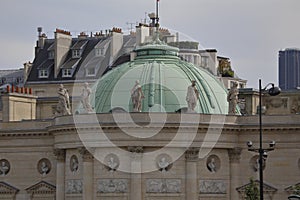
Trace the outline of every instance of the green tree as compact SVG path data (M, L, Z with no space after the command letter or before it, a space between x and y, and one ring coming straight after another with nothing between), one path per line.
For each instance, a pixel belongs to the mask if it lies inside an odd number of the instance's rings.
M294 186L293 189L293 194L296 195L300 195L300 184L298 184Z
M250 179L250 184L246 187L245 192L245 200L259 200L259 190L256 182L252 179Z

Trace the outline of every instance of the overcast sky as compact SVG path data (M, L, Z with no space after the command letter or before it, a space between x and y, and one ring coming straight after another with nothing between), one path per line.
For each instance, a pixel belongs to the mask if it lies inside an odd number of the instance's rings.
M160 0L160 18L161 26L180 32L199 42L203 48L214 48L218 50L218 55L231 58L233 68L240 78L248 79L248 87L257 88L259 78L263 79L263 83L273 82L278 83L278 51L283 48L294 47L300 48L300 0L178 0ZM1 0L0 9L0 45L0 69L20 68L27 61L33 61L34 48L37 37L37 27L41 26L49 38L53 38L53 32L58 28L69 30L74 35L82 31L91 32L119 27L126 31L131 26L126 23L136 23L144 19L146 13L155 11L155 0L54 0L48 1L26 0L22 1L16 0Z

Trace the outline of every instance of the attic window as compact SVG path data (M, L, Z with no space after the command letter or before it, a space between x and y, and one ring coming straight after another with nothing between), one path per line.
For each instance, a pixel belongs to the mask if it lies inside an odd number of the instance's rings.
M86 75L89 76L95 76L96 74L95 67L89 67L91 68L87 68L86 71Z
M100 48L96 49L95 53L97 57L98 56L104 56L105 52L104 48Z
M74 49L72 52L72 58L80 58L81 54L81 50L77 49Z
M49 74L47 69L40 69L39 72L39 78L48 78Z
M70 69L63 69L63 72L62 77L72 77L72 70Z
M208 67L208 58L209 60L208 56L202 56L201 59L201 66L204 67Z
M52 51L48 51L48 59L54 59L54 50L50 50Z

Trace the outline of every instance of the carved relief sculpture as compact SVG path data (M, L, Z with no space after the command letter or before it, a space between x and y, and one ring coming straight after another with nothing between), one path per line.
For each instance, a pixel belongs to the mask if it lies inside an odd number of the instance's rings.
M200 193L205 194L226 194L226 186L224 181L220 180L200 180L199 183L199 187Z
M149 193L181 193L181 180L179 179L147 179L146 184L146 192Z
M98 187L97 192L100 193L127 193L128 191L128 180L126 179L100 179L102 180L98 180Z
M82 185L82 181L80 180L67 180L67 181L66 185L67 183L66 192L68 194L81 194L83 190L82 187L83 189Z

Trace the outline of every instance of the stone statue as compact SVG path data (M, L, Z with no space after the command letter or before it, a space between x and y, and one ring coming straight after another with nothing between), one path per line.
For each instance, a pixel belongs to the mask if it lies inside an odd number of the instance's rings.
M214 158L211 158L210 162L208 162L207 166L210 171L214 173L217 171L216 163Z
M84 84L83 90L82 88L81 101L82 105L86 113L87 113L93 112L92 105L91 107L90 100L90 96L92 92L91 88L90 88L88 83L86 81Z
M162 172L166 172L167 171L170 164L165 157L162 157L160 161L158 161L158 164L159 168Z
M70 167L72 172L76 172L78 169L78 160L76 156L72 156L71 161Z
M71 115L71 108L70 104L69 95L67 89L64 88L63 84L60 84L60 86L58 90L59 100L57 107L57 111L58 115Z
M141 102L144 97L144 95L141 87L138 80L136 80L135 84L131 91L131 97L133 105L133 112L141 112L142 106Z
M229 104L229 109L228 114L233 115L237 114L236 105L237 107L238 101L238 91L237 86L239 85L235 82L234 82L232 87L231 88L228 93L227 100Z
M115 171L116 170L118 166L118 161L117 163L114 159L114 157L110 157L108 163L107 161L108 168L109 166L110 171Z
M188 104L188 112L195 112L195 110L194 110L197 104L197 102L199 98L199 92L196 88L195 85L196 87L196 81L194 80L192 80L192 85L188 86L186 98L186 100Z
M5 161L4 160L1 162L0 171L2 176L4 176L8 173L9 169L9 167Z
M47 174L50 170L46 162L44 160L41 164L41 171L43 176Z

